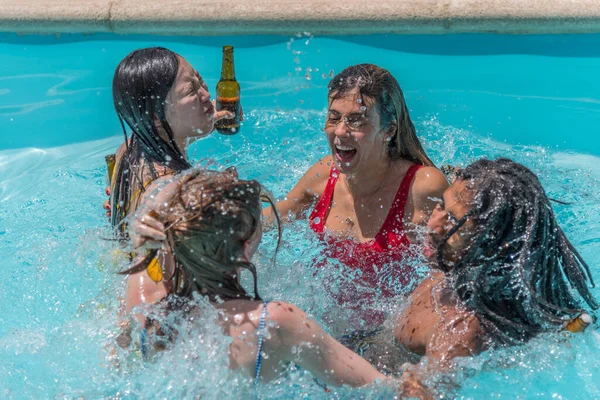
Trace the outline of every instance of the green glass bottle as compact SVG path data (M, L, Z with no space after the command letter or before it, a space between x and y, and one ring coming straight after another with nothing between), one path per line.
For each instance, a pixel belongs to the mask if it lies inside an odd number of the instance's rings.
M223 56L221 76L220 80L217 84L216 91L216 104L217 110L228 110L235 114L234 119L222 119L215 123L215 127L220 134L231 135L238 133L240 129L240 118L241 114L240 97L240 87L235 77L234 61L233 54L233 47L228 45L223 47Z

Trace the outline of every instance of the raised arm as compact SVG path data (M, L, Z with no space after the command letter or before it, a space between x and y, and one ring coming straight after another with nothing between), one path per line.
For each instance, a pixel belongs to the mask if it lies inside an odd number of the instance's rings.
M283 221L288 221L290 218L295 219L302 218L312 203L320 197L324 191L332 163L331 156L326 156L311 167L288 194L284 200L277 202L277 208ZM268 207L263 211L263 215L266 219L267 224L274 222L274 217L272 207Z
M334 386L346 385L357 387L372 383L378 379L383 381L386 377L365 360L345 347L323 331L317 323L304 312L297 307L283 302L271 302L268 307L269 320L273 320L278 337L274 342L279 343L278 347L270 350L281 362L294 362L310 372L321 381Z
M177 186L176 182L171 182L172 177L168 176L158 179L151 184L144 193L139 208L133 216L133 220L129 224L132 247L137 253L143 253L148 248L162 248L162 242L165 238L164 227L161 223L148 214L149 210L155 209L164 203L166 199L170 197ZM163 281L157 282L151 279L146 270L131 274L127 278L125 305L125 310L129 315L134 308L142 304L155 304L168 294L168 289ZM158 257L162 265L163 270L170 276L174 265L173 256L160 249ZM139 313L134 316L145 327L145 316Z

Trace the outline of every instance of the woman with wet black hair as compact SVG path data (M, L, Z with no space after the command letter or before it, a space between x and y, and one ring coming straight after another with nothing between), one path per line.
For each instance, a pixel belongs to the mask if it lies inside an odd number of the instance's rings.
M122 60L116 69L113 80L113 99L116 112L124 132L125 142L118 150L116 167L112 179L110 204L104 204L111 215L111 222L114 227L120 227L121 234L125 232L122 223L129 214L136 209L140 195L151 182L161 176L177 173L191 166L187 159L186 148L191 140L208 135L213 129L214 120L232 116L226 111L216 113L205 82L195 69L183 58L170 50L159 47L151 47L133 51ZM128 138L126 126L132 131Z

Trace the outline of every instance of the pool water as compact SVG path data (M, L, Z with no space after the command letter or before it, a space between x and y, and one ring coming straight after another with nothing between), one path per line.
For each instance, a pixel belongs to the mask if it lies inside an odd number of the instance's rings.
M210 136L189 147L190 157L205 164L209 158L222 166L236 165L242 177L256 178L282 198L310 165L327 153L323 127L326 86L331 75L351 64L367 61L388 68L400 81L419 134L434 162L464 165L480 157L508 156L536 171L551 197L571 203L554 207L563 228L600 281L600 136L600 84L596 78L600 65L600 36L526 36L462 35L433 37L411 36L381 36L322 38L303 33L293 37L176 38L108 35L45 37L0 37L0 119L3 129L0 139L0 259L4 260L0 305L0 397L9 399L50 398L193 398L252 397L250 382L227 368L226 341L209 323L211 308L201 304L207 316L182 334L176 346L150 363L142 363L137 352L112 354L119 294L123 291L123 278L114 273L125 265L111 255L114 246L101 205L104 199L104 157L123 141L112 106L110 88L113 71L121 58L135 48L160 44L179 52L196 67L212 89L219 78L221 45L233 43L245 117L242 133L233 137ZM527 346L466 359L456 376L462 387L451 398L541 398L594 399L600 397L600 339L590 332L572 337L540 337ZM349 316L331 297L330 279L352 280L336 265L314 270L322 257L322 246L302 221L287 226L276 266L271 263L276 233L268 232L256 260L262 297L285 300L306 309L335 334ZM262 389L264 398L389 398L383 388L337 389L327 395L301 371L292 371ZM401 298L393 304L380 304L381 309L390 313L401 304Z

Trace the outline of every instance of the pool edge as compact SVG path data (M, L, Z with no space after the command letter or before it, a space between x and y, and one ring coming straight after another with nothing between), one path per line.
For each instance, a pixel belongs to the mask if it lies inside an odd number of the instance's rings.
M50 2L43 0L0 0L0 32L12 32L22 34L93 33L189 35L208 36L212 35L263 34L291 35L301 32L314 34L364 34L383 33L406 34L435 34L472 32L517 34L572 33L600 32L600 1L594 0L381 0L370 3L348 0L340 8L340 2L332 0L238 0L234 2L219 0L208 2L204 0L146 0L142 3L137 0L57 0Z

